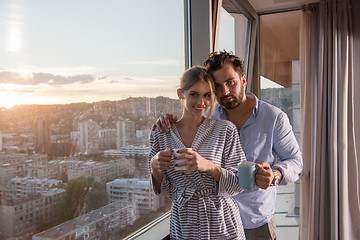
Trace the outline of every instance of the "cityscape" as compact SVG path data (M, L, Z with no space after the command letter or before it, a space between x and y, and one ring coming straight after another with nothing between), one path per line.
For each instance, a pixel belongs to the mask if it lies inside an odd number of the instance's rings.
M8 109L0 108L0 239L118 239L126 236L170 209L170 202L165 196L155 196L150 185L148 169L149 137L152 125L158 117L166 113L173 113L180 117L181 109L179 100L162 97L151 98L139 97L116 101L105 101L90 103L77 103L58 105L19 105Z
M86 103L43 105L18 105L11 108L0 108L0 239L120 239L129 235L169 210L171 206L170 200L164 196L158 196L153 193L148 170L149 138L152 126L159 116L169 112L181 117L181 106L179 100L160 96L155 98L143 97L131 97L123 100ZM269 102L278 106L287 113L292 122L292 89L262 89L262 95Z

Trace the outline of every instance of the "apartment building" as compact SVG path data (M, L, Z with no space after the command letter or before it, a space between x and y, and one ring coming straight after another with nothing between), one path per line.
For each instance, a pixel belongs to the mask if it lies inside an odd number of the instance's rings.
M57 167L60 172L66 172L71 169L75 169L83 162L78 160L77 160L69 158L68 159L62 160L52 160L48 162L48 164L53 166Z
M121 161L119 158L118 160L114 160L107 162L95 162L91 161L83 162L78 162L78 166L67 170L68 178L68 180L75 179L81 177L90 177L94 178L96 182L106 183L110 178L110 180L114 179L120 175L122 169L121 168Z
M100 127L98 123L91 119L79 123L79 143L78 147L77 152L83 154L91 154L98 153L99 151L99 133Z
M129 145L133 145L135 140L135 122L128 119L121 119L116 122L116 149L118 149L118 150Z
M140 214L146 214L152 211L156 211L160 208L164 206L165 202L165 196L161 196L157 195L153 192L152 187L148 179L117 179L113 181L106 184L106 186L109 198L109 202L120 201L127 201L136 203L138 209Z
M137 146L131 145L127 145L129 146L121 147L119 151L122 156L127 156L127 157L135 155L140 155L147 156L150 152L150 147L145 145Z
M8 163L13 165L24 164L30 164L38 166L45 164L47 162L48 158L46 154L32 154L12 153L8 154L2 153L0 153L0 163Z
M27 176L28 170L30 168L39 168L47 163L47 155L41 154L34 154L30 155L13 153L11 154L0 153L0 185L6 185L9 180L17 176L19 177L23 177Z
M111 149L115 149L116 147L116 136L117 130L115 129L100 129L99 132L99 146L100 150Z
M2 200L0 207L0 239L5 239L19 236L26 237L31 236L40 230L43 226L55 223L59 220L56 214L57 207L65 193L65 189L52 189L34 196L26 198L22 198L19 200Z
M127 226L133 224L138 217L137 209L134 203L129 201L130 202L115 202L71 220L47 230L37 234L32 237L32 240L48 240L52 239L63 240L85 239L89 240L102 239L117 239L116 234Z
M8 163L5 163L0 165L0 185L5 186L8 181L12 178L16 176L16 170L15 166L12 165Z
M140 146L142 145L149 146L150 140L151 129L147 129L143 130L136 130L136 145Z
M62 182L61 180L53 179L49 179L43 178L45 179L27 177L23 178L16 177L14 178L13 178L7 183L6 188L6 199L8 200L15 199L28 198L32 196L35 196L41 193L44 193L50 190L50 189L62 187Z
M27 172L26 176L32 177L35 178L39 178L56 179L60 179L61 177L61 171L60 171L58 166L55 166L48 164L40 166L30 166L27 168Z
M50 137L51 135L50 122L47 116L41 116L36 120L35 131L35 151L38 153L49 153L50 147Z

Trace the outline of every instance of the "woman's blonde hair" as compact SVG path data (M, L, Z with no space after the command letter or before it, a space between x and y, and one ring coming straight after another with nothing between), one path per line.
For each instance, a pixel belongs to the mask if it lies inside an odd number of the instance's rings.
M185 71L180 79L180 91L182 92L187 90L191 88L195 83L200 82L205 82L209 84L210 88L211 97L210 100L210 108L208 112L207 117L209 117L213 115L215 108L214 84L212 77L206 70L204 67L200 66L194 66Z

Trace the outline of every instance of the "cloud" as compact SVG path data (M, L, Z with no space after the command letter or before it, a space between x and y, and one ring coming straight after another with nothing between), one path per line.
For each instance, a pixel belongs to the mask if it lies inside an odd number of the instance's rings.
M4 71L0 71L0 83L6 84L29 85L34 85L43 84L43 83L55 86L60 85L70 84L78 82L79 83L88 83L93 82L95 79L94 75L84 74L68 76L56 75L49 73L23 73Z
M164 66L175 65L173 66L179 65L179 61L174 59L166 59L164 60L147 61L139 61L133 62L129 62L129 64L133 64L138 65L138 64L145 65L166 65Z
M113 79L110 81L109 82L113 84L122 84L120 83L127 84L135 84L138 86L145 82L150 82L154 83L159 82L165 82L168 80L163 80L158 78L140 77L120 77L117 79Z
M31 94L35 92L37 91L33 89L16 89L10 90L6 88L1 88L0 86L0 92L15 92L19 94Z
M106 80L109 76L110 75L105 75L107 76L98 77L98 80Z

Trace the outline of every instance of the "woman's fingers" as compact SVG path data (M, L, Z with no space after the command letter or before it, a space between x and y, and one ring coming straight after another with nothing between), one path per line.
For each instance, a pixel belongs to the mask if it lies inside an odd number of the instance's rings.
M168 148L168 149L164 151L160 151L157 155L157 160L159 164L160 169L165 170L169 170L171 165L172 151L172 150Z

